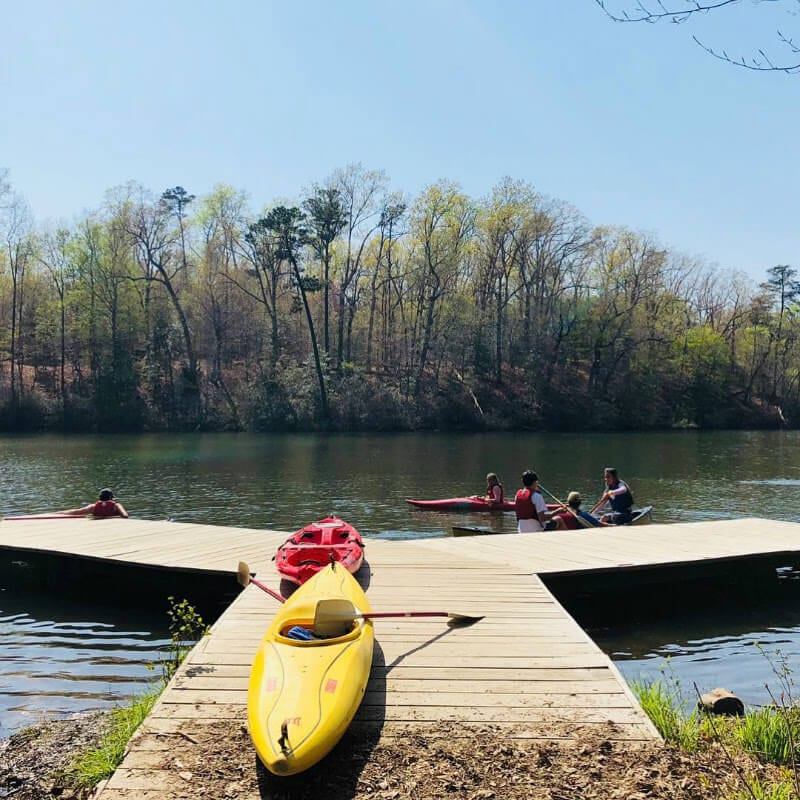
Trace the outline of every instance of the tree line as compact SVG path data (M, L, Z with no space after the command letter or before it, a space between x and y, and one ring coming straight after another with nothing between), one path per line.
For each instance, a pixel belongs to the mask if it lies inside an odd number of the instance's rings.
M472 198L452 181L435 182L411 199L392 189L385 173L350 164L308 190L297 205L279 204L254 212L244 193L225 185L200 198L178 185L155 194L134 183L111 190L97 209L69 226L39 226L5 171L0 176L0 426L7 430L133 431L174 430L639 429L791 425L800 419L798 275L788 264L770 267L760 285L675 252L643 232L593 225L570 203L540 195L530 184L505 177L484 198Z

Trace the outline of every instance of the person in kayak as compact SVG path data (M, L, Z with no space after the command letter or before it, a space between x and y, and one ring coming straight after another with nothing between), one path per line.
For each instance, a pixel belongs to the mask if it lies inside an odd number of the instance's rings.
M519 533L542 531L547 519L547 506L539 490L538 475L529 469L522 473L523 488L517 491L515 498L515 512L518 523L518 529Z
M128 514L122 504L115 500L111 489L105 488L100 491L98 501L80 508L65 510L57 513L64 515L71 516L90 516L97 518L117 517L128 518Z
M633 496L627 484L619 479L617 468L604 468L604 478L606 485L606 489L600 502L607 501L612 510L601 517L602 522L617 525L629 523L632 519Z
M485 499L488 504L492 507L498 507L504 502L504 494L503 487L495 473L489 472L486 477L487 485Z
M552 520L555 524L553 529L558 530L571 530L604 526L608 525L593 515L580 509L581 502L582 502L580 494L576 491L573 491L568 494L567 501L567 505L571 511L567 510L559 510L554 513ZM586 521L584 525L580 520Z

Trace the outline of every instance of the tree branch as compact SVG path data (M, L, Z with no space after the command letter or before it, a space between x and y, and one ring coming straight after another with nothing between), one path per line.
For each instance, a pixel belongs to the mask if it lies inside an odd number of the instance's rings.
M606 0L594 0L597 4L612 21L626 23L656 23L666 19L675 24L683 24L694 15L715 11L725 7L739 4L742 0L716 0L716 2L701 2L697 0L685 0L687 6L683 8L669 7L665 4L665 0L654 0L649 5L642 0L636 0L635 12L630 14L626 11L614 12L607 7ZM763 49L759 48L755 57L732 57L724 50L717 50L693 36L693 41L712 57L735 66L754 71L769 72L783 72L787 74L795 74L800 72L800 59L794 63L777 63ZM800 46L795 43L792 37L777 29L777 38L791 53L800 54ZM754 3L777 3L783 0L753 0ZM788 12L795 15L799 12Z

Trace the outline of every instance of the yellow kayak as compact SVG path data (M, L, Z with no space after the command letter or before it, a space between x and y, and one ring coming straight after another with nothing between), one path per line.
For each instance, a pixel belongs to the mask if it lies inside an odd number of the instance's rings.
M270 772L283 776L302 772L323 758L342 737L361 703L369 677L373 652L374 634L371 620L352 617L323 625L315 619L318 600L338 601L358 614L371 610L362 588L347 570L332 563L320 571L299 588L280 608L261 642L251 669L248 696L248 712L250 736L260 759Z

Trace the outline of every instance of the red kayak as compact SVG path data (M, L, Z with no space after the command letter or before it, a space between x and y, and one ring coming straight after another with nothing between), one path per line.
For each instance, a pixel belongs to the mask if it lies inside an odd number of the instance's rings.
M514 502L506 500L499 506L491 507L485 499L479 496L434 500L422 500L406 499L407 503L415 507L430 510L463 512L474 512L514 511Z
M466 497L435 500L423 500L405 499L407 503L415 507L430 510L448 512L496 512L515 511L514 501L505 501L498 507L490 507L488 502L480 496L475 497ZM561 507L556 504L547 504L548 512Z
M276 566L281 575L288 580L300 585L333 561L339 562L351 573L357 572L363 562L364 552L364 544L358 531L352 526L337 517L330 517L310 524L295 533L280 546L276 554Z

